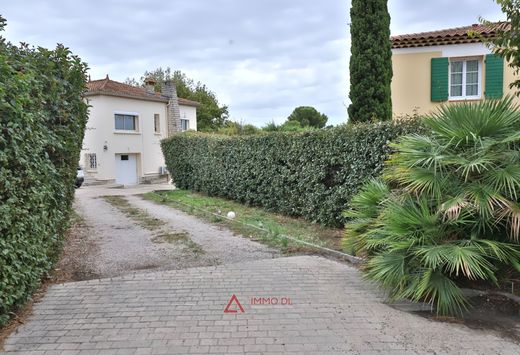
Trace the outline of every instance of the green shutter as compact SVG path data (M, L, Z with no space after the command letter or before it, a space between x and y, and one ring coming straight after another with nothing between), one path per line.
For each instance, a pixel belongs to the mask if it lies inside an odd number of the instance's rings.
M431 58L431 102L438 102L447 101L449 93L448 90L449 63L449 62L448 58Z
M486 68L485 73L486 77L485 88L485 97L489 99L498 99L503 96L504 64L503 58L498 55L494 54L490 54L486 56L485 64L486 62Z

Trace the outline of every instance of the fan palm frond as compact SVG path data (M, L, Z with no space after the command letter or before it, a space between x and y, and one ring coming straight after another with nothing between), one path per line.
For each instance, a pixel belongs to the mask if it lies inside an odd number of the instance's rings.
M383 171L383 181L368 183L353 200L352 209L345 214L351 219L347 224L345 238L368 257L365 270L366 276L382 285L393 299L400 298L430 302L440 314L460 313L468 304L457 284L460 280L483 280L496 283L500 275L499 270L514 269L520 272L520 110L509 98L501 101L488 101L445 106L424 121L431 130L431 136L414 135L403 137L392 146L396 151L387 162Z

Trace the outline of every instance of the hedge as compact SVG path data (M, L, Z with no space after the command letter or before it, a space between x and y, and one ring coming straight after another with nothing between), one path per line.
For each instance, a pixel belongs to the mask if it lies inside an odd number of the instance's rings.
M222 136L188 132L179 134L162 141L162 148L168 168L177 187L202 192L209 195L224 197L251 205L262 206L269 210L293 216L301 216L310 221L331 226L342 226L344 222L341 212L348 208L350 199L367 178L378 175L391 150L387 143L401 135L422 130L419 120L409 120L396 122L350 125L329 129L324 129L298 133L286 133L276 132L250 136Z
M74 182L88 111L87 105L82 98L86 81L86 65L66 48L60 45L53 51L42 48L35 49L24 44L18 48L0 37L0 205L0 325L6 321L14 308L28 299L56 258L62 237L67 226L74 194ZM5 20L0 17L0 32L5 27Z

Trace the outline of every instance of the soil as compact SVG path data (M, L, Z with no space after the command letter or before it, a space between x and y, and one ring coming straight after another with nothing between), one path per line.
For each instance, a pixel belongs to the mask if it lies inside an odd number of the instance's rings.
M442 317L433 315L429 312L416 312L424 317L439 321L463 324L472 329L481 329L490 330L499 333L501 336L506 337L520 343L520 304L502 295L484 295L472 297L468 300L471 302L472 307L468 310L460 317Z

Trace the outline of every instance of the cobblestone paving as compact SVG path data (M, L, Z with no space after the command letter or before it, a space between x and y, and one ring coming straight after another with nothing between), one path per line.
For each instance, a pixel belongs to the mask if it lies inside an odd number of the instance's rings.
M360 278L358 271L348 266L319 257L299 256L171 271L135 274L109 279L94 280L52 286L42 301L34 306L34 315L8 339L4 349L7 353L50 354L228 354L236 353L265 354L293 353L298 354L414 354L419 353L442 354L520 354L520 346L489 332L473 330L461 325L435 322L394 309L384 304L376 291ZM235 302L229 308L238 313L223 313L233 293L244 308L243 314ZM284 297L290 298L291 305L280 305ZM251 303L267 303L267 299L277 305Z

